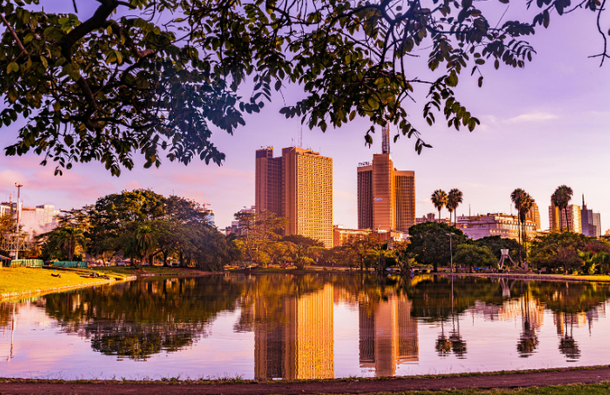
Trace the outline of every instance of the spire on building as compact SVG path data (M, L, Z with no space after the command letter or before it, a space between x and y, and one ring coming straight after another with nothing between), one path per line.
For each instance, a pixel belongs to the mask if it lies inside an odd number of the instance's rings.
M385 154L389 154L390 152L390 131L389 124L390 123L386 122L386 125L382 127L382 153Z
M586 210L587 208L585 203L584 192L582 195L582 210Z

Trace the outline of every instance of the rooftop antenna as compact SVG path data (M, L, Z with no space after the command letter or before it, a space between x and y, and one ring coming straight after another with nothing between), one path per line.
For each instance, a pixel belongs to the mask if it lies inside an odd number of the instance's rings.
M469 218L471 215L471 206L469 203Z
M390 152L390 133L389 122L386 122L386 125L382 127L382 154L389 154Z

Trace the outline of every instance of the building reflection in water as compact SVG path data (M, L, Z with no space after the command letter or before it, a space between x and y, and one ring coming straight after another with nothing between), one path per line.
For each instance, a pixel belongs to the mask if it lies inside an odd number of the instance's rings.
M368 303L360 302L359 307L359 343L360 367L374 368L376 377L395 376L397 364L418 361L419 357L417 321L411 317L411 302L405 297L399 297L391 294L387 301L372 302Z
M292 379L334 378L334 347L333 288L332 284L325 284L323 289L298 297L287 297L283 299L280 311L272 313L262 304L255 306L255 322L254 326L255 346L255 378L260 379L280 378ZM274 318L268 315L274 313Z

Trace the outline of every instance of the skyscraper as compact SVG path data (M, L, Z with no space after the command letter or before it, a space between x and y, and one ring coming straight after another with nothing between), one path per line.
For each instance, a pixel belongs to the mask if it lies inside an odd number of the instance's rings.
M581 218L582 234L593 237L601 237L601 222L599 213L595 213L591 210L587 208L584 198L584 193L582 197L583 205L581 211Z
M283 148L281 157L273 158L273 148L265 148L256 151L255 205L258 212L269 211L274 213L279 217L288 218L289 222L285 230L285 235L302 235L322 241L327 248L333 247L332 208L332 158L322 156L311 150L294 147Z
M400 171L395 169L390 154L390 144L389 127L385 126L382 131L382 154L373 154L373 160L372 164L368 162L361 163L357 170L358 184L358 228L363 229L408 231L409 227L416 224L415 203L415 184L413 171Z

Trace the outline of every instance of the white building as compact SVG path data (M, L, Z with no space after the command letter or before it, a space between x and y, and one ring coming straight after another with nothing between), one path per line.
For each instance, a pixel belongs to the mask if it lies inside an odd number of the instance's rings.
M27 232L30 237L51 231L58 226L57 219L60 214L60 210L56 210L53 205L41 205L34 207L24 207L21 205L20 219L19 221L23 231ZM4 215L9 214L16 215L17 209L17 202L5 203L0 204L0 215Z
M490 214L474 216L458 216L458 227L471 239L478 239L490 236L499 236L502 238L510 238L516 240L519 238L519 222L517 216L499 213L494 214ZM527 236L530 240L537 235L536 228L536 222L530 219L526 219L525 226Z

